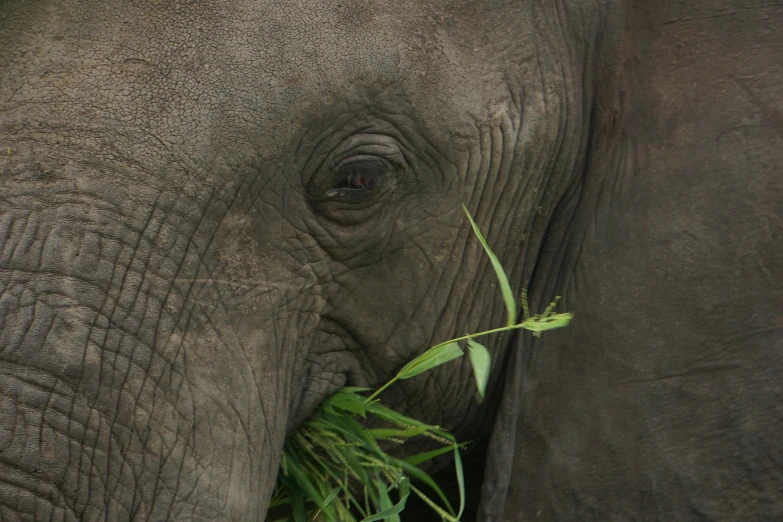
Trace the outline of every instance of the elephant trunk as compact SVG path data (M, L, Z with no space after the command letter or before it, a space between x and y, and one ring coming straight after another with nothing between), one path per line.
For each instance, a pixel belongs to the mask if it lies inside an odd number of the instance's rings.
M292 395L296 331L314 320L309 314L283 313L293 300L291 285L270 283L281 278L279 273L239 274L231 224L232 203L215 191L189 198L175 189L84 171L54 181L35 169L4 168L0 174L0 474L0 520L52 519L57 520L262 520L279 462Z

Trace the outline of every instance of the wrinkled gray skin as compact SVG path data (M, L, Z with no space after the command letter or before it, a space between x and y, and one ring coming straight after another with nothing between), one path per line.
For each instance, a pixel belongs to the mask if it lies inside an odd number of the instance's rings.
M344 0L287 1L0 0L0 521L128 520L263 521L286 434L324 397L345 385L378 385L429 344L506 321L494 276L461 211L466 202L519 290L529 288L534 311L562 293L561 309L576 312L571 327L541 337L501 335L485 339L495 358L489 401L477 406L468 361L455 362L393 388L385 398L398 409L472 440L468 520L783 520L783 272L783 81L783 7L763 1L670 2L481 0L444 2ZM414 505L405 520L426 520Z

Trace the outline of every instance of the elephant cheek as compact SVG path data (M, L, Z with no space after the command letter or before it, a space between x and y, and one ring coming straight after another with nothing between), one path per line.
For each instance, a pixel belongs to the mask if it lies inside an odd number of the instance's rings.
M166 312L159 292L151 288L131 298L121 294L110 298L83 278L27 273L18 267L1 275L2 291L0 306L0 519L50 518L69 520L127 520L143 516L150 519L245 520L262 518L274 482L285 432L298 332L313 322L312 315L284 313L279 299L267 299L268 306L258 306L254 317L239 316L219 292L213 295L191 282L179 307ZM117 302L115 313L96 312L96 303ZM157 317L153 328L142 327L144 317ZM133 329L132 315L140 322Z

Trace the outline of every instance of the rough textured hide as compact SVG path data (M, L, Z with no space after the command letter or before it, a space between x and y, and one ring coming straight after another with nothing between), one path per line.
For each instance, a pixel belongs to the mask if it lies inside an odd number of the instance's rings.
M713 0L692 5L686 2L474 0L425 3L412 0L238 1L0 0L0 520L264 520L285 435L326 396L343 385L377 385L425 347L447 338L503 323L503 308L491 270L461 213L466 202L516 287L529 289L534 310L561 293L561 307L577 314L570 328L544 335L487 338L495 362L488 401L475 405L469 362L456 362L390 389L385 398L401 410L475 441L465 458L470 477L466 520L774 520L783 518L783 451L776 437L783 425L783 246L781 168L783 164L782 7L766 1ZM432 514L412 504L404 519L420 521Z

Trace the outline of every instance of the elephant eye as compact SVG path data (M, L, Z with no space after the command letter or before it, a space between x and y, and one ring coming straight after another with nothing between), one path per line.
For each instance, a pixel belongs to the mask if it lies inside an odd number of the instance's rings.
M357 202L368 198L378 192L382 187L390 167L385 160L372 158L356 160L345 163L337 169L333 186L325 195L326 199L334 201Z

